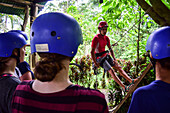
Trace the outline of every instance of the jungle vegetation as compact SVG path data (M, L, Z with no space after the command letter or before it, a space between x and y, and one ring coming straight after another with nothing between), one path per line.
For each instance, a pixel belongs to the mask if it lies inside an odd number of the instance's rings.
M145 50L146 41L151 33L158 28L162 26L170 25L170 0L152 0L103 0L103 3L99 3L99 0L89 0L83 3L82 0L63 0L57 1L55 2L48 2L43 9L37 16L44 13L51 12L63 12L73 16L79 23L81 27L83 35L84 44L80 46L77 54L71 63L77 63L80 67L74 65L70 65L70 70L69 72L71 81L76 84L84 85L85 87L89 87L99 89L105 89L108 97L108 104L111 109L120 102L124 98L125 94L117 83L115 83L111 76L101 68L97 68L97 75L95 75L92 66L92 62L90 54L92 37L98 33L97 27L99 22L103 20L107 22L109 26L107 34L111 40L111 44L117 43L118 45L113 47L113 49L115 56L122 67L131 78L135 78L141 75L141 74L145 69L149 61L148 55ZM0 14L0 33L15 29L21 30L21 23L23 23L23 17L14 15ZM144 78L138 86L138 87L149 84L151 82L155 79L154 73L152 69L151 69ZM131 98L130 96L123 105L118 112L123 113L127 112ZM28 46L26 59L29 63L30 48ZM29 37L30 27L29 22L26 28L26 32ZM119 77L126 85L130 84L125 80L117 73Z

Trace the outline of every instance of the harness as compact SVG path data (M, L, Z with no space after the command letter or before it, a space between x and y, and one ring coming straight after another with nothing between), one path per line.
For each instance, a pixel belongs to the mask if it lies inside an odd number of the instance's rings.
M107 51L104 51L100 53L95 53L95 56L96 58L101 56L106 53L109 53L109 50L105 50ZM108 59L108 55L107 55L103 57L102 58L102 59L100 63L100 66L103 66L104 61ZM98 74L97 69L97 68L94 64L94 62L92 62L93 64L92 65L94 70L94 74L97 75Z
M106 51L104 51L100 53L95 53L95 56L96 58L101 56L106 53L110 53L109 52L107 49Z
M96 58L101 56L106 53L110 53L109 52L109 50L105 50L107 51L104 51L100 53L96 53L95 56ZM104 61L108 59L108 54L106 56L102 57L102 59L100 65L102 65Z

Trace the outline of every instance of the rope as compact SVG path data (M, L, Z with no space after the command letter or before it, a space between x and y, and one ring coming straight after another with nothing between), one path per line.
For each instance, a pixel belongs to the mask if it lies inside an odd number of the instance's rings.
M78 67L79 67L80 71L81 70L84 74L83 69L79 64L73 63L68 64L70 65L74 65Z
M111 45L113 46L116 45L128 32L138 23L139 23L142 18L151 11L152 7L149 7L146 11L144 15L136 22L134 23L136 24L134 24L126 31L125 32L123 35L124 36L120 36L122 37L115 43Z
M137 86L141 81L150 69L152 66L152 65L150 62L144 71L143 70L142 76L141 74L139 78L134 85L133 84L132 89L131 87L128 93L127 93L125 97L117 106L110 110L109 111L113 113L116 113L126 100L130 95L136 88ZM139 17L141 18L127 31L124 35L129 31L139 22L140 22L140 21L147 13L151 11L152 7L149 7L146 11L144 15ZM122 37L115 43L117 43L124 37Z

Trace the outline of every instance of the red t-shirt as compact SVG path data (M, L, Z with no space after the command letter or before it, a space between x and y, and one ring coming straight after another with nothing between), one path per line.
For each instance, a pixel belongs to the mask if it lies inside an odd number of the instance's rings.
M104 35L103 37L101 34L96 34L98 35L95 35L92 41L91 47L94 48L95 48L95 53L100 53L105 51L105 47L106 45L110 46L110 41L108 37L109 36ZM102 57L106 55L106 54L106 53L101 56Z

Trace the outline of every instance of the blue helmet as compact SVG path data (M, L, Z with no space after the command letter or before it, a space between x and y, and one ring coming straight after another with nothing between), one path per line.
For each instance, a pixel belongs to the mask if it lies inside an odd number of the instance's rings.
M170 26L165 26L167 27L162 27L154 31L149 37L147 41L146 47L146 51L150 51L153 57L153 58L158 59L162 59L168 57L170 57Z
M60 13L54 12L56 13L48 13L41 15L35 19L35 20L32 25L31 30L31 36L30 34L31 40L30 42L31 46L31 53L37 52L56 53L67 56L72 57L76 55L77 51L79 45L83 43L83 39L81 29L77 21L72 17L66 14Z
M23 31L19 30L12 30L8 32L16 32L22 34L24 36L25 40L28 40L27 34Z
M24 33L24 32L17 30L12 31L14 30L10 31L6 33L1 33L0 36L0 57L9 57L11 56L14 49L17 48L21 48L28 43L26 41L27 36L26 38L22 33Z

